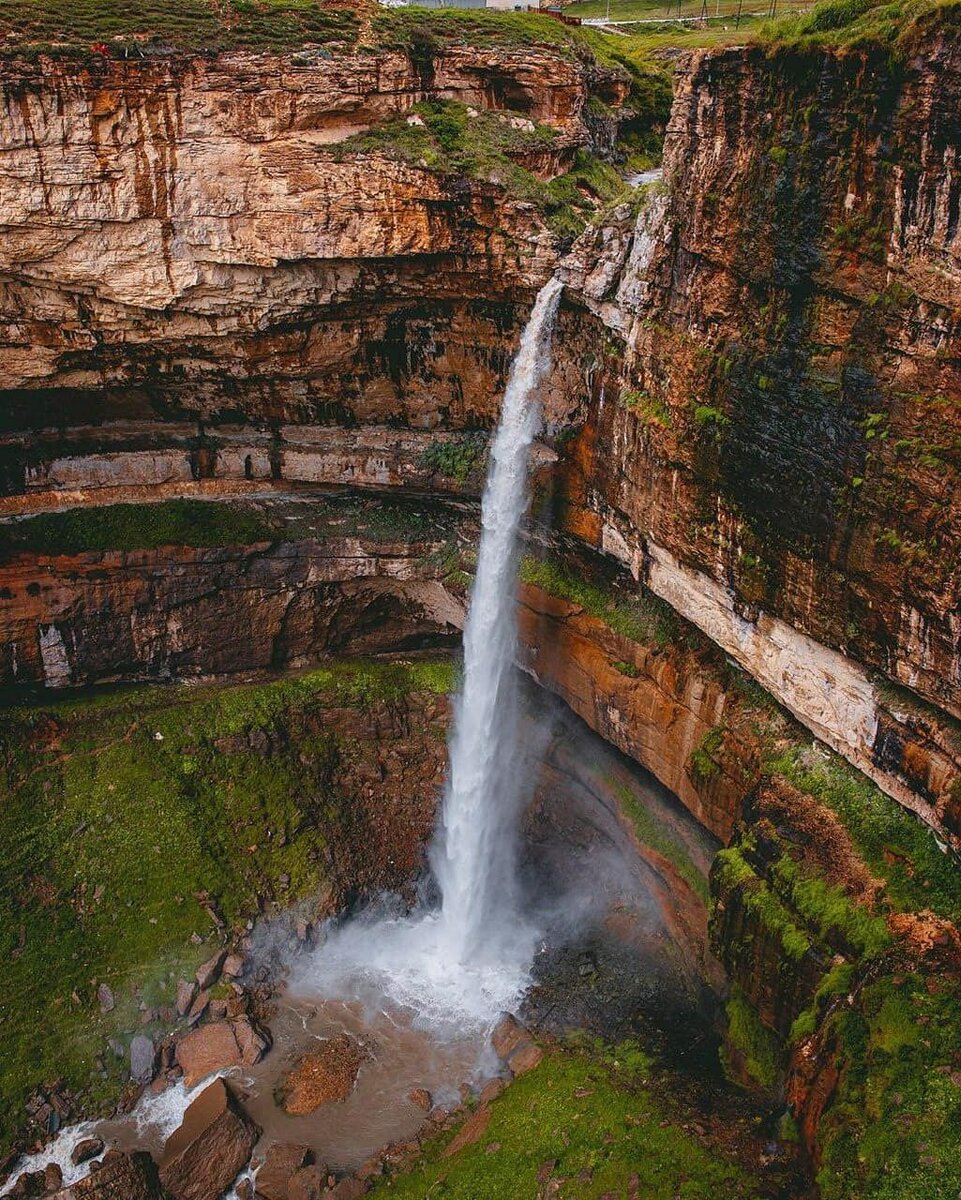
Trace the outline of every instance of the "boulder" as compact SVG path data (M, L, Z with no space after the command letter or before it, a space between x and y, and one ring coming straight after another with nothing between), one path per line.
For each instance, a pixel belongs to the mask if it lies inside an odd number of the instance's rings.
M360 1066L366 1056L364 1049L356 1040L346 1035L339 1035L320 1044L318 1048L307 1053L286 1077L281 1088L281 1100L284 1110L290 1115L308 1115L323 1104L345 1100L352 1092Z
M256 1195L259 1200L288 1200L290 1182L293 1176L306 1165L309 1154L308 1147L293 1143L273 1143L267 1151L265 1161L256 1174Z
M151 1038L140 1033L132 1039L130 1046L130 1068L131 1078L138 1083L145 1083L149 1081L153 1074L155 1059L155 1047Z
M115 1150L109 1150L104 1156L101 1162L93 1165L98 1168L84 1179L56 1193L50 1200L165 1200L155 1165L147 1153L128 1154Z
M210 992L206 990L201 990L195 997L186 1015L189 1024L193 1025L197 1024L207 1009L210 1002Z
M488 1104L499 1096L504 1090L506 1086L506 1081L500 1078L496 1078L489 1081L482 1089L479 1096L479 1102L481 1105Z
M177 1044L176 1060L184 1075L185 1086L189 1089L209 1075L217 1071L242 1064L242 1053L234 1032L234 1027L229 1022L215 1022L198 1027L189 1033Z
M238 978L243 974L244 966L244 960L242 956L238 954L228 954L224 961L221 970L222 975L232 979Z
M82 1140L75 1145L71 1155L71 1162L75 1165L80 1165L100 1155L104 1149L104 1141L98 1137L91 1137Z
M508 1066L515 1077L523 1074L539 1065L543 1057L543 1050L533 1042L529 1041L518 1046L510 1055L507 1060Z
M322 1164L315 1164L303 1168L296 1172L291 1178L288 1185L287 1200L320 1200L327 1196L327 1168Z
M175 1006L177 1013L180 1017L185 1017L189 1011L199 990L195 981L182 979L177 982Z
M220 950L198 968L195 978L200 991L209 990L219 979L226 956L226 950Z
M510 1014L504 1014L491 1035L491 1045L497 1056L506 1061L512 1051L521 1043L525 1041L530 1041L530 1036L527 1030Z
M111 988L105 983L100 983L97 990L98 1001L100 1005L101 1013L106 1014L112 1011L115 1006L115 1001Z
M181 1126L166 1142L160 1166L160 1180L174 1200L219 1200L247 1164L260 1133L259 1129L242 1110L221 1079L217 1079L198 1096L186 1110Z
M506 1064L514 1076L522 1074L536 1067L543 1057L543 1051L537 1047L527 1029L523 1026L511 1015L505 1014L495 1028L491 1036L491 1045L495 1052Z
M446 1159L452 1157L467 1146L478 1142L487 1130L491 1117L491 1110L487 1107L481 1107L476 1110L464 1123L442 1153L442 1158Z
M430 1111L432 1104L432 1098L431 1094L428 1090L421 1088L415 1088L408 1095L408 1099L417 1107L426 1112Z
M43 1171L36 1172L25 1172L21 1174L10 1188L7 1195L15 1200L36 1200L46 1192L46 1185Z
M272 1043L269 1034L257 1025L248 1017L242 1017L233 1022L233 1031L240 1053L243 1066L254 1066L270 1048Z

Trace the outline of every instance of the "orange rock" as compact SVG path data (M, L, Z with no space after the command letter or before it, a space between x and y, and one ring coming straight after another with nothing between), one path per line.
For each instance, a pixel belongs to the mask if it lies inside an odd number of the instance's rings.
M352 1092L357 1075L366 1053L359 1043L347 1035L341 1035L324 1041L318 1049L310 1051L286 1077L281 1089L283 1109L290 1115L308 1115L323 1104L345 1100Z

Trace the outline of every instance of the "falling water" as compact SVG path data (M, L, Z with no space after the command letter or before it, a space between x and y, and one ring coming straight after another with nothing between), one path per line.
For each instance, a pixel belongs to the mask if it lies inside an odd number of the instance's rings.
M519 741L520 723L512 671L516 645L516 576L520 527L526 507L529 451L541 418L534 394L549 365L550 338L563 284L554 278L539 292L510 372L482 504L482 534L465 635L464 679L455 709L448 782L431 861L442 898L440 907L396 919L369 912L333 932L321 950L293 971L290 992L304 996L357 997L377 1009L387 1000L411 1010L419 1022L457 1032L487 1024L503 1009L514 1007L527 986L537 933L522 917L518 907L517 828L529 773L522 769Z
M532 398L549 362L549 343L562 285L554 278L539 293L509 376L482 504L482 532L476 574L464 636L464 680L456 709L441 827L432 860L442 896L441 927L451 958L458 963L501 955L504 938L515 940L517 915L516 828L519 802L524 793L518 757L518 712L512 668L516 649L516 578L520 522L526 508L529 449L539 426L539 409Z

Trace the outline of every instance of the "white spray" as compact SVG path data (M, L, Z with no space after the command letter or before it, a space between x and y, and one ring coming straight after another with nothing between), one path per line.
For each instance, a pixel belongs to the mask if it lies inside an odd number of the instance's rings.
M551 335L563 285L554 278L539 292L510 372L482 503L482 530L476 575L464 637L464 682L457 701L450 747L450 767L440 826L430 857L443 899L439 909L402 919L358 918L335 932L320 951L293 973L291 990L304 995L353 995L379 1006L386 997L413 1010L420 1021L457 1030L489 1023L501 1011L515 1006L528 983L536 934L519 913L517 874L519 809L527 792L519 745L520 721L512 673L516 647L516 578L520 528L526 508L529 452L541 418L534 394L548 367Z

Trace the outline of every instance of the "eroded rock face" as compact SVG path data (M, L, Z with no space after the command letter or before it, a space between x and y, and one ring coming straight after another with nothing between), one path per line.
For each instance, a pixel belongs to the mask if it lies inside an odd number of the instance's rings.
M596 409L579 450L580 500L602 518L594 528L597 545L607 524L632 531L645 575L648 541L728 590L747 625L765 612L834 650L881 671L957 714L961 705L958 609L956 476L961 430L953 398L961 389L956 297L961 286L961 245L949 200L958 141L959 46L935 25L916 33L914 54L904 74L893 74L885 58L820 50L769 55L759 48L699 54L680 72L665 152L664 186L638 218L587 236L572 280L589 308L625 341L618 395Z
M429 76L402 52L382 51L341 57L234 54L177 61L58 63L1 81L7 118L0 157L9 185L1 202L5 380L9 404L27 424L42 425L38 403L62 424L147 410L165 418L177 409L207 416L243 412L251 418L300 420L354 408L361 421L406 404L402 374L412 380L412 415L427 399L418 375L434 376L434 405L457 403L461 379L476 378L478 389L499 379L512 326L489 300L536 288L552 270L554 244L530 206L507 201L497 187L456 182L382 154L339 152L344 140L428 97L515 112L558 131L551 172L588 136L580 114L603 73L552 51L459 48L437 54ZM609 103L623 101L627 84L612 72L602 88Z
M442 534L372 538L336 535L236 547L165 547L155 551L98 552L67 556L24 555L0 566L0 681L14 683L42 682L53 688L120 677L165 677L306 665L329 653L373 653L452 641L463 627L464 597L445 582L450 550ZM460 517L466 531L472 521Z

